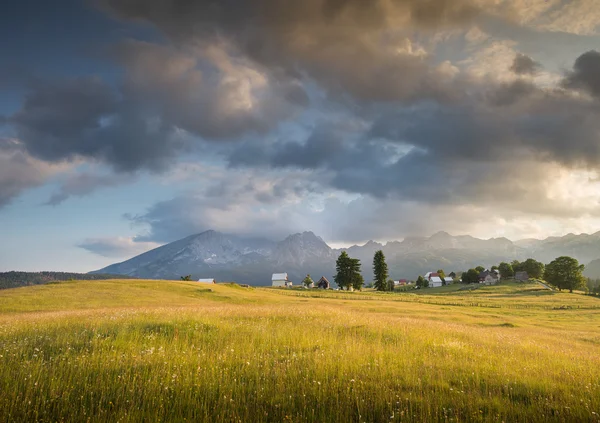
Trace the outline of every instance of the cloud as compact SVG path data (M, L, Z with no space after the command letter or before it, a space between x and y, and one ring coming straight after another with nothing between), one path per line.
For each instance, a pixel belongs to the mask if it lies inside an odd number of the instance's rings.
M572 71L568 72L563 82L563 86L570 88L589 92L592 96L600 97L600 52L593 50L582 54L576 60Z
M530 57L526 55L521 53L517 53L515 57L512 65L510 69L513 72L518 75L532 75L536 74L541 67L540 63L536 62Z
M85 240L81 243L78 246L92 253L105 257L125 259L141 254L152 249L157 248L160 244L149 242L143 242L135 241L129 237L106 237L102 238L90 238Z
M141 168L152 170L162 170L174 156L174 151L180 144L172 129L167 127L158 119L152 119L152 116L143 116L134 108L129 108L110 85L95 77L87 77L63 80L51 80L37 81L31 87L20 110L8 117L8 123L12 125L29 154L39 159L50 162L73 161L83 158L91 161L102 161L112 165L117 171L129 171Z
M98 189L117 186L132 182L135 179L135 175L125 174L108 174L104 175L87 172L70 173L56 192L54 192L45 204L55 206L60 204L73 196L82 197L89 195Z
M427 1L403 0L366 2L354 0L312 0L291 3L278 0L237 2L233 1L219 2L179 0L167 1L119 1L105 0L104 4L113 13L122 18L148 21L165 33L176 45L208 47L224 43L240 56L278 75L280 80L308 77L338 99L345 100L348 96L367 101L413 100L422 97L442 99L451 97L453 90L449 76L437 67L435 61L417 44L410 37L414 25L429 29L450 26L471 20L481 11L473 1Z
M0 138L0 209L13 201L22 191L42 185L49 177L67 169L64 164L50 164L32 157L26 151L22 143L15 139L5 138Z
M83 77L60 80L36 80L30 83L28 92L20 109L6 119L32 156L50 162L81 159L109 164L118 172L130 172L142 169L160 173L173 165L179 155L191 149L197 136L206 141L234 140L249 134L264 134L280 122L308 106L309 99L300 82L293 78L278 78L240 58L233 58L223 45L212 45L205 48L182 50L169 46L136 41L126 41L108 50L108 57L123 67L124 77L118 86L109 85L97 77Z
M288 235L290 231L309 230L311 225L307 220L309 216L298 205L304 201L308 201L320 191L314 174L304 171L269 172L246 170L214 169L205 175L199 174L194 178L199 189L189 191L172 199L156 203L145 212L138 215L126 215L124 216L142 231L135 241L169 242L210 229L217 229L225 232L253 236L259 235L277 239Z

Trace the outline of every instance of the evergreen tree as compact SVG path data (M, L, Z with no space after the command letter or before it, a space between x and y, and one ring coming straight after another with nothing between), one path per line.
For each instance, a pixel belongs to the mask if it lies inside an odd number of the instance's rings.
M360 290L364 284L364 280L360 272L360 260L358 259L350 258L346 252L342 251L336 262L336 274L334 277L336 284L342 289L349 289L351 286L356 289Z
M425 284L426 280L422 277L424 276L418 276L418 277L415 283L416 287L420 288L424 288L425 286Z
M374 282L374 287L379 291L386 291L388 288L388 269L384 254L382 250L378 250L375 254L373 260Z

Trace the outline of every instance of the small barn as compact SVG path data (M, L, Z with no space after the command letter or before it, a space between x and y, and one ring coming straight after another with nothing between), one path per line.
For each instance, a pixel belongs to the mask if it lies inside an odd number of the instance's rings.
M454 279L452 277L448 276L444 278L444 281L445 285L450 285L452 284Z
M514 278L519 281L527 281L529 278L528 273L525 271L517 271L515 274Z
M429 287L434 288L436 287L440 287L444 284L439 276L430 276L429 279Z
M330 283L326 277L322 276L317 283L317 287L320 289L329 289L330 287Z
M276 273L272 274L272 286L275 287L286 287L291 285L291 283L288 278L288 274L286 273Z
M197 281L200 283L215 284L216 282L217 281L213 278L201 278Z

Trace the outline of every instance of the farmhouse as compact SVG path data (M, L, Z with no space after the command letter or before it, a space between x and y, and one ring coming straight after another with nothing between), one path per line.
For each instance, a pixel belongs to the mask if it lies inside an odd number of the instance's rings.
M528 273L525 271L517 271L514 276L516 280L523 281L527 281L529 278Z
M275 287L287 287L292 285L292 283L288 278L288 274L286 273L274 273L272 276L272 286Z
M424 276L424 277L429 283L429 287L441 287L443 284L443 282L439 274L440 273L432 272L427 272Z
M201 278L197 281L200 283L202 283L215 284L216 282L214 278Z
M499 274L497 271L493 271L485 270L479 274L479 282L488 285L496 284L499 280Z
M443 284L442 279L438 276L433 276L429 278L429 287L436 288L434 287L439 287L443 286Z
M319 280L317 284L317 287L320 289L329 289L330 287L330 283L323 275Z

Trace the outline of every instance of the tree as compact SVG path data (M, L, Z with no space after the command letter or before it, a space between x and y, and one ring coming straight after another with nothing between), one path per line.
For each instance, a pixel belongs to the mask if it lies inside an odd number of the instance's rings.
M387 282L389 277L388 273L388 269L384 254L382 250L378 250L375 254L373 260L374 284L375 288L379 291L386 291L389 287Z
M544 274L544 264L529 257L526 261L521 264L521 266L527 273L530 278L535 278L540 279Z
M426 280L422 277L424 276L418 276L418 277L415 283L416 287L420 288L424 288L425 286L425 284Z
M574 289L582 288L585 284L585 279L582 274L585 266L581 264L574 258L566 256L562 256L557 258L545 267L545 277L546 281L555 286L560 290L567 289L572 293Z
M499 266L495 265L493 265L490 269L490 271L498 270L499 272Z
M511 264L505 262L501 262L498 267L499 273L500 271L501 278L510 278L514 276L514 272L513 268Z
M474 269L478 272L482 272L486 269L485 268L481 266L478 266Z
M186 275L188 276L182 276L179 278L183 281L191 281L192 279L191 280L191 275Z
M443 269L438 269L437 272L439 275L439 276L442 280L443 281L445 277L445 273Z
M336 284L342 289L344 288L349 289L351 286L355 289L361 289L364 283L364 279L360 273L360 260L358 259L350 258L346 252L342 251L336 262L336 274L334 277Z
M311 286L314 282L311 277L310 274L307 274L307 275L303 280L302 282L307 288Z
M364 284L364 279L361 273L360 272L360 260L358 259L350 259L357 262L358 262L358 271L355 271L353 275L352 282L352 286L354 290L361 290Z
M388 290L392 292L394 291L394 281L391 279L390 279L387 281L388 285Z
M523 263L522 263L515 259L511 263L514 273L521 271L524 271Z
M474 283L478 283L479 281L479 274L480 272L476 269L471 268L466 272L462 273L462 282L467 284Z

